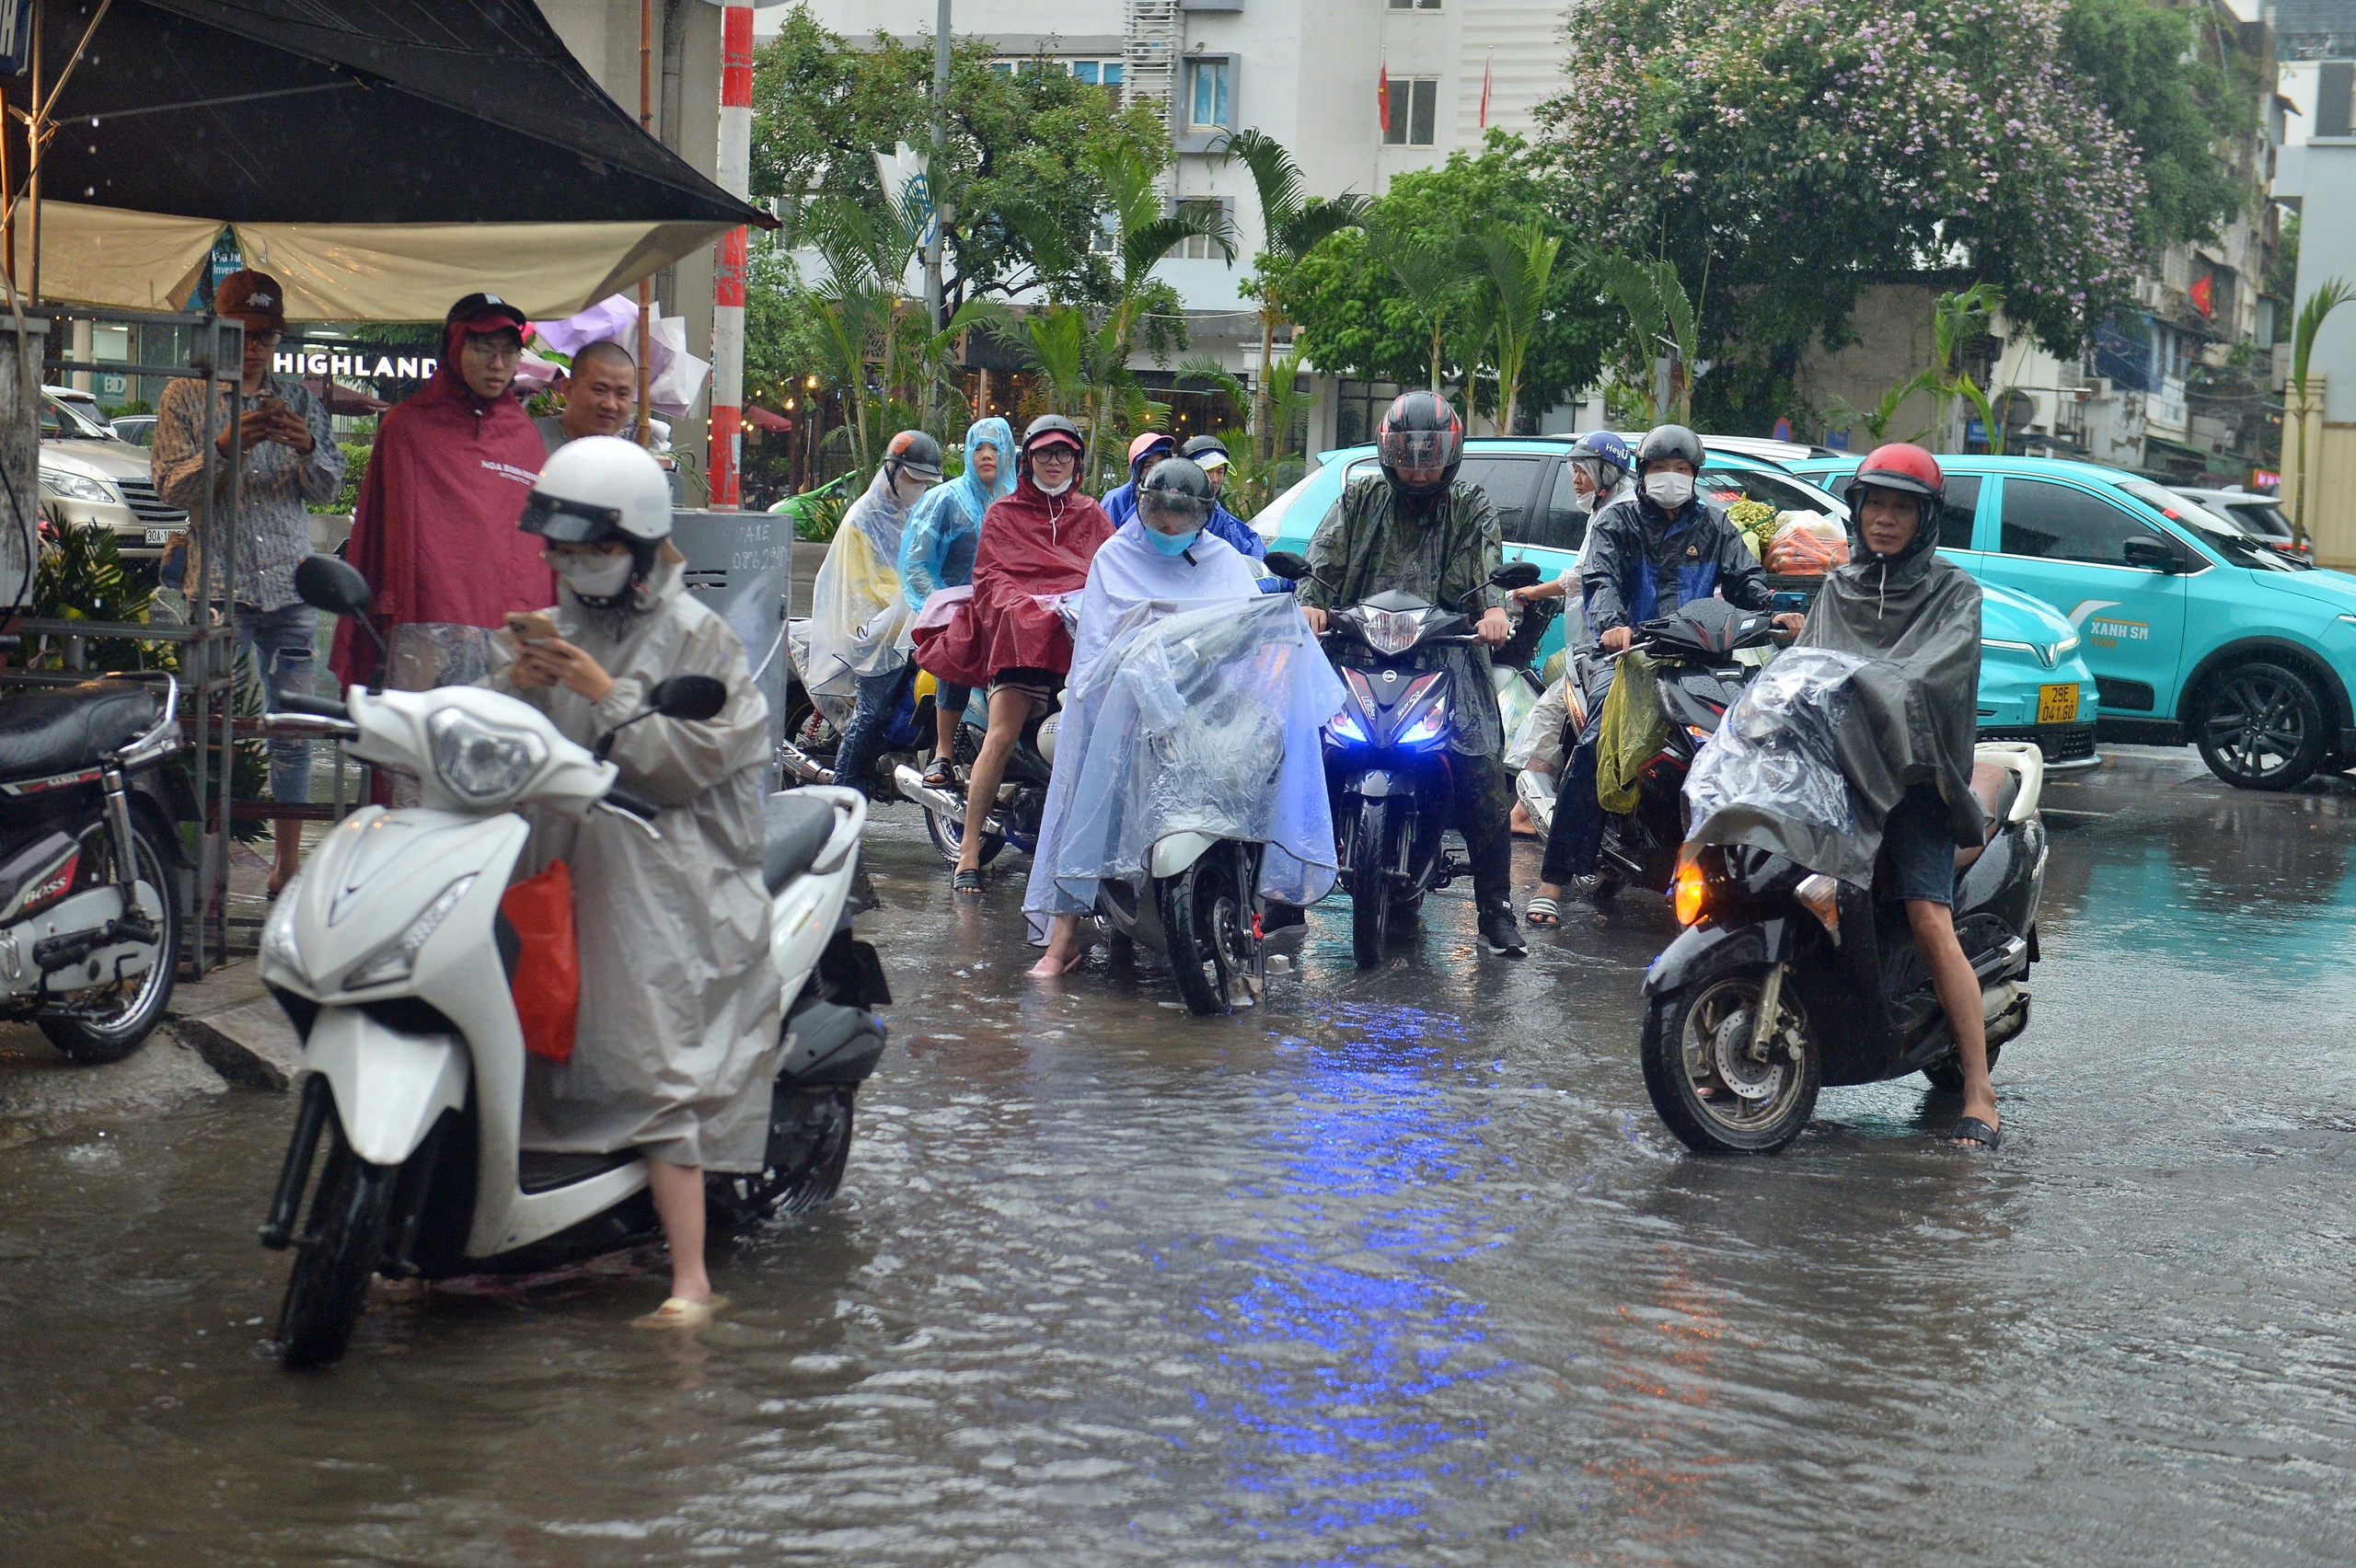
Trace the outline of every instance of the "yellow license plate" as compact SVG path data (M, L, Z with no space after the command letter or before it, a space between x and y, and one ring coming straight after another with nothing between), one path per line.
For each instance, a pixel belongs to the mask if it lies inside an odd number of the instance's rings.
M2039 686L2038 723L2043 724L2073 722L2078 716L2079 686L2074 683Z

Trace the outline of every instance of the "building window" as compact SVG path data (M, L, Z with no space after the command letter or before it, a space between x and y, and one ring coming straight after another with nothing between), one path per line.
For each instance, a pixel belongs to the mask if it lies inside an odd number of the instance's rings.
M1224 128L1230 124L1230 63L1224 60L1198 62L1192 66L1192 81L1190 123L1195 127L1206 129Z
M1438 11L1442 8L1442 0L1389 0L1389 8L1395 10L1413 10Z
M1102 213L1090 236L1089 249L1093 256L1111 257L1116 253L1118 246L1118 219L1114 213Z
M1220 257L1220 253L1207 236L1196 235L1183 240L1170 254L1172 259L1207 259ZM1177 203L1181 214L1192 215L1198 213L1214 222L1224 213L1225 203L1218 198L1183 200Z
M1438 78L1392 78L1389 82L1389 123L1381 137L1385 145L1434 146L1436 131Z
M1124 62L1119 59L1073 59L1056 57L1026 57L1020 59L1004 59L992 62L988 68L1000 75L1026 75L1035 71L1053 71L1068 74L1080 80L1103 86L1116 107L1120 104L1125 79Z

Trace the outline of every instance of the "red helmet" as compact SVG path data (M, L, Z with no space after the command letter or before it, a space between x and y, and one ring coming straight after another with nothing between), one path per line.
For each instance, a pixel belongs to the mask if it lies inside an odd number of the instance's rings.
M1857 492L1860 487L1878 487L1918 497L1923 502L1925 516L1943 496L1943 474L1934 456L1926 449L1910 443L1889 443L1872 451L1848 483L1843 498L1854 509L1862 501Z

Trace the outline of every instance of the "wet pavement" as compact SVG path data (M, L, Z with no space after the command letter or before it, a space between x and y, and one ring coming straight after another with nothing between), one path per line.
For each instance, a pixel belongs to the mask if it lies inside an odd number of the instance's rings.
M2229 792L2184 753L2130 753L2049 790L2054 840L2032 1027L1996 1069L2006 1141L1992 1159L1934 1144L1956 1108L1914 1080L1825 1093L1807 1135L1778 1159L1688 1157L1652 1115L1634 1060L1636 978L1673 928L1657 902L1632 894L1600 929L1578 917L1519 965L1476 955L1461 889L1429 899L1422 939L1374 974L1351 967L1343 901L1313 913L1292 975L1254 1015L1191 1020L1163 981L1107 963L1050 986L1024 980L1016 859L977 909L957 909L910 808L882 812L867 856L884 909L866 918L900 999L842 1199L721 1258L728 1320L692 1343L628 1332L662 1282L627 1270L537 1291L380 1299L339 1369L290 1378L266 1351L285 1265L253 1242L292 1110L290 1097L232 1089L155 1119L90 1123L0 1152L0 1560L11 1564L1269 1563L2343 1563L2356 1557L2356 788L2342 778L2283 798Z

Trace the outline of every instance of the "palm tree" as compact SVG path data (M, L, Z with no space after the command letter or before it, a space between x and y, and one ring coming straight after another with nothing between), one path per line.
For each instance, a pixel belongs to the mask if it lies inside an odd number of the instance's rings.
M1996 314L2003 309L2003 296L1994 287L1982 280L1959 292L1939 294L1934 304L1933 364L1925 374L1924 385L1932 391L1935 404L1932 440L1942 449L1946 446L1947 410L1953 399L1960 395L1981 418L1984 429L1993 432L1985 395L1960 367L1961 355L1968 345L1986 335Z
M1364 222L1369 199L1350 192L1330 200L1304 194L1302 174L1283 144L1254 127L1223 133L1212 144L1211 154L1222 166L1230 157L1242 160L1253 179L1262 215L1263 243L1256 259L1263 338L1259 376L1253 401L1253 427L1257 432L1263 463L1270 460L1273 450L1267 393L1273 368L1273 343L1276 326L1287 318L1281 280L1325 237Z
M1450 312L1458 306L1465 291L1465 236L1452 226L1438 232L1421 232L1393 227L1369 213L1362 222L1369 248L1396 280L1417 318L1430 322L1428 389L1436 395L1442 390L1445 338Z
M1544 315L1547 291L1563 239L1547 232L1542 223L1533 220L1519 225L1493 225L1479 235L1477 244L1493 295L1489 303L1490 336L1498 379L1496 434L1512 435L1530 345Z
M2309 377L2313 347L2327 318L2339 306L2356 297L2356 288L2339 277L2323 280L2302 306L2295 323L2288 389L2295 394L2295 420L2298 437L2293 513L2294 544L2304 546L2309 541L2304 524L2308 497L2307 472L2309 451L2307 419L2314 408Z
M1669 371L1664 386L1657 375L1647 375L1644 383L1648 424L1669 419L1690 424L1692 379L1707 367L1699 361L1698 312L1684 288L1672 261L1663 259L1645 263L1617 251L1588 256L1584 266L1617 299L1630 322L1629 354L1646 370L1666 356Z

